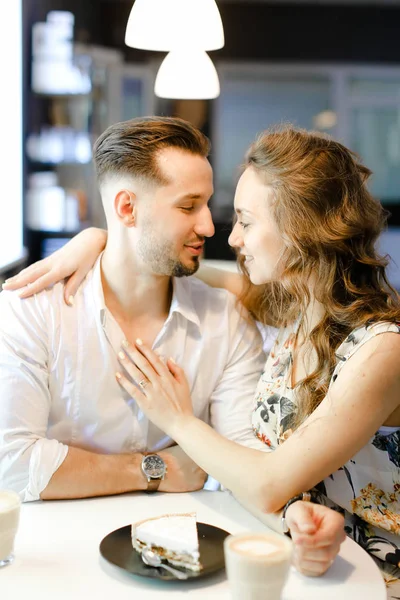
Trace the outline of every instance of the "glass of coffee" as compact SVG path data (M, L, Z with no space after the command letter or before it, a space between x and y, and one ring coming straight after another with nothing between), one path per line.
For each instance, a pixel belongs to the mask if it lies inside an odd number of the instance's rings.
M290 568L293 546L291 539L272 533L254 533L249 532L230 536L225 539L224 545L225 559L227 575L231 590L231 596L233 600L279 600Z
M19 495L12 491L4 490L0 490L0 568L8 565L13 561L14 557L13 553L14 549L14 543L16 534L18 527L21 501Z

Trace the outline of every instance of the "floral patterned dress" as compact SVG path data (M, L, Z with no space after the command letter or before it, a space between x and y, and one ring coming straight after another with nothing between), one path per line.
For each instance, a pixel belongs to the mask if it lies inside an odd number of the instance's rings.
M387 427L383 426L355 456L336 472L319 484L314 490L320 502L344 513L346 521L346 532L372 556L380 568L386 582L389 600L400 599L400 427ZM291 326L281 330L272 349L257 388L252 422L255 433L272 451L292 433L293 418L296 412L296 401L295 390L290 387L293 352L299 321ZM331 388L344 364L364 344L374 336L388 332L400 333L400 324L382 322L356 329L345 339L336 352L337 363L330 383Z

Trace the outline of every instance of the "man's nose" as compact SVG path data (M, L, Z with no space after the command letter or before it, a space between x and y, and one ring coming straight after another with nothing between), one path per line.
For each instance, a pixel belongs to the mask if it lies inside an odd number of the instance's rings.
M210 209L207 207L203 210L202 210L195 227L195 231L197 235L204 237L212 237L215 232L215 228L213 223Z

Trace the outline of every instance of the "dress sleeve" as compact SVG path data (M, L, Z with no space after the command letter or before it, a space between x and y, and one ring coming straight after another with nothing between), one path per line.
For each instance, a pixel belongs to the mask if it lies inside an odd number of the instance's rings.
M336 380L338 375L346 362L354 355L357 350L374 337L381 334L390 332L400 334L400 325L395 323L387 322L378 322L368 326L364 326L352 331L342 343L336 351L336 358L337 362L331 379L330 386L332 386Z

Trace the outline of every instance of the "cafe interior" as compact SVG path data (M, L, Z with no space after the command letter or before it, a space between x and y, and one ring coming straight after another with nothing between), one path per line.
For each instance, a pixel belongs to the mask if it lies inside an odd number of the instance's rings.
M7 114L2 179L7 185L3 196L0 243L0 275L3 279L22 267L51 254L77 232L92 225L104 228L105 222L91 163L91 146L98 135L112 123L140 116L159 114L184 117L202 130L212 141L210 160L214 173L214 193L210 204L217 233L206 242L205 258L232 261L235 257L227 242L232 222L232 203L239 170L247 146L258 133L282 121L329 134L357 152L372 171L371 190L389 212L388 227L381 239L382 251L391 255L390 275L393 285L400 288L400 135L399 130L400 60L399 33L400 3L395 0L299 0L293 3L288 0L219 0L220 30L212 25L213 13L205 14L195 22L191 16L165 10L171 37L182 35L183 53L167 56L156 27L148 42L144 14L127 26L132 7L132 0L17 0L12 3L12 15L3 16L9 24L0 56L8 92L2 98L3 114ZM211 48L205 55L191 56L187 49L193 36L200 45Z
M177 116L189 121L210 137L212 148L209 159L214 173L214 192L210 204L216 234L206 240L204 258L212 263L234 269L235 254L227 243L233 220L233 199L245 150L259 132L282 122L328 134L356 152L373 173L369 189L388 212L388 224L379 241L380 252L390 256L389 281L400 291L400 0L224 0L196 2L187 0L14 0L1 3L0 12L5 29L0 39L0 61L2 73L2 137L0 223L0 283L34 262L49 256L86 227L105 228L105 220L92 164L92 143L111 123L152 115ZM50 501L45 516L36 502L22 517L24 565L18 563L19 590L31 598L129 598L190 597L230 598L225 576L218 569L222 556L213 556L214 533L207 530L208 525L235 533L259 527L259 521L227 495L207 495L206 491L195 494L163 494L128 507L123 497L106 498L100 502L72 500L62 513L64 502ZM195 511L203 522L204 552L209 559L209 576L183 583L167 575L150 577L129 561L130 543L120 526L145 516L150 501L153 513L185 513ZM347 539L332 569L320 579L305 578L292 568L283 596L284 600L348 599L383 600L386 596L380 575L371 559L352 541ZM5 596L0 571L0 597L11 600L16 580L11 575L17 564L4 569ZM63 546L47 547L41 540L56 530Z

